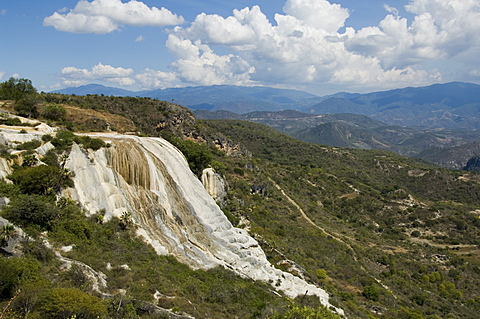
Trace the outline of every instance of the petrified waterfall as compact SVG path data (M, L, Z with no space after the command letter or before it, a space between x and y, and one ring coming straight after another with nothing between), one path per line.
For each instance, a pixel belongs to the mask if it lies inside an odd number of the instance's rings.
M88 214L103 214L106 221L114 216L119 217L125 212L129 212L137 228L137 234L154 247L159 254L170 254L194 268L206 269L221 265L243 276L272 283L276 288L291 297L306 294L318 296L324 305L329 306L327 294L321 289L289 273L276 269L268 262L264 253L255 240L244 230L233 227L216 203L190 169L183 155L164 139L112 134L95 134L112 145L97 151L85 150L74 144L65 166L75 173L75 187L64 190L64 195L78 201L86 210Z

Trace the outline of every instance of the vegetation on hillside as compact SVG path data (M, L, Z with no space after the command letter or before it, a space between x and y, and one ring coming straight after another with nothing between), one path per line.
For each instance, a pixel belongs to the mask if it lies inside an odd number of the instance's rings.
M45 136L42 142L51 141L56 147L43 160L42 165L16 165L13 172L8 177L13 183L0 182L0 196L10 198L10 204L2 209L0 215L24 230L29 235L21 243L21 250L10 257L6 255L0 256L0 270L5 276L0 276L0 309L9 309L1 318L72 318L168 318L171 313L187 313L199 318L269 317L282 318L284 312L293 313L299 309L317 314L317 318L337 318L328 311L319 307L318 301L310 306L281 297L274 293L269 285L242 278L228 270L221 268L209 270L193 270L168 256L159 256L154 250L135 234L135 227L128 219L128 211L120 218L105 222L101 211L89 218L75 202L58 196L60 189L72 185L71 176L60 161L76 139L80 141L85 137L61 130L54 138ZM86 267L104 273L108 281L105 287L95 288L95 279L85 271ZM2 229L2 247L13 235L14 227ZM77 262L69 264L63 259L59 259L57 251L61 251L62 257ZM12 228L8 238L6 231ZM71 250L60 250L68 246Z
M251 122L210 120L201 122L207 131L220 132L232 139L243 143L253 154L252 158L224 158L228 170L224 173L230 188L223 208L234 224L244 227L246 219L251 233L256 236L272 262L281 268L301 272L304 276L330 292L334 304L346 310L348 317L360 318L475 318L479 307L478 291L480 287L480 258L479 249L480 221L477 209L480 203L480 186L476 175L447 170L388 152L336 148L304 143L281 134L274 130ZM284 260L293 260L299 267L294 267Z

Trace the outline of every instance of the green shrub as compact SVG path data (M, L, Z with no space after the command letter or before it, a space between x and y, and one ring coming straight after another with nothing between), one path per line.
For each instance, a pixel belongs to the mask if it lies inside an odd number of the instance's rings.
M103 147L106 147L107 145L102 139L96 138L92 138L89 136L75 136L74 141L78 144L82 144L84 148L88 149L97 150Z
M187 160L192 171L198 176L200 175L203 170L209 166L214 157L212 152L207 146L203 144L199 144L189 140L184 140L177 138L172 137L169 141L179 149L183 153Z
M12 118L0 119L0 123L5 125L12 126L21 126L22 124L21 120L19 118L15 117Z
M20 286L22 282L33 279L37 278L40 265L38 262L29 259L21 258L8 258L0 256L0 298L11 298Z
M71 175L67 170L52 166L40 165L41 166L27 167L17 169L7 177L16 185L18 185L21 191L26 194L52 195L61 190L61 188L68 186L69 187L73 187L73 182L71 179Z
M88 294L76 288L54 288L46 291L43 295L40 301L40 310L45 318L83 318L87 319L92 318L105 318L107 314L107 308L105 303L100 299L94 296Z
M32 141L25 142L21 144L20 144L15 148L18 150L33 150L41 146L41 142L37 140L30 140Z
M54 223L59 215L59 211L57 207L42 196L36 195L22 195L13 199L11 203L3 210L3 216L13 223L24 227L31 226L37 227L41 230L51 230Z
M61 105L54 103L50 103L46 105L45 105L41 114L44 118L51 120L57 121L64 120L66 115L66 108Z
M371 285L363 287L363 294L365 297L366 298L373 301L378 301L380 295L378 290L374 285Z
M332 312L325 307L320 307L316 309L311 307L305 306L302 307L297 305L291 304L285 312L281 314L276 314L267 318L274 319L298 319L302 318L315 319L337 319L341 318L339 315Z
M64 131L59 131L57 132L55 137L51 140L52 145L59 151L64 151L69 149L73 144L75 136L75 134L69 131L68 131L62 130Z

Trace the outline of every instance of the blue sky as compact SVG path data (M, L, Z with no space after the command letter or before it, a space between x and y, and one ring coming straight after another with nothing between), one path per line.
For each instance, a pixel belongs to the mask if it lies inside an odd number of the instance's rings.
M242 0L238 1L148 0L0 0L0 26L2 33L0 44L0 80L4 81L13 76L31 79L37 88L44 91L93 83L133 90L220 84L243 85L257 85L298 89L321 95L342 91L355 92L368 92L410 86L418 86L455 81L480 82L480 0L337 0Z

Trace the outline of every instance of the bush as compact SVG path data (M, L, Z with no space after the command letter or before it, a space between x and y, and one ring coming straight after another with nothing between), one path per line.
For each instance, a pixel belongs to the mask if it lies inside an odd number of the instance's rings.
M103 147L106 147L107 145L104 141L98 138L92 138L88 136L78 136L73 133L69 131L59 131L56 135L56 137L52 139L51 143L59 150L66 150L70 148L74 142L78 144L82 144L85 148L89 148L93 150L97 150Z
M82 144L84 148L88 149L97 150L103 147L106 147L107 145L102 139L96 138L92 138L88 136L75 136L74 141L78 144Z
M73 144L75 136L75 134L69 131L67 131L63 130L56 133L56 135L51 141L52 145L54 145L57 150L61 151L68 150Z
M15 117L12 118L0 119L0 123L5 125L12 126L19 126L23 125L23 124L19 118Z
M338 315L330 311L325 307L321 307L316 309L306 306L301 307L301 306L291 304L286 312L282 314L276 314L267 318L274 319L293 319L300 318L323 319L337 319L342 318Z
M88 294L76 288L53 288L45 292L40 301L40 310L45 318L87 318L105 318L107 314L107 308L104 302L96 297Z
M365 286L363 289L363 294L365 297L366 298L373 301L378 301L379 299L379 292L377 288L373 285L368 285L370 286Z
M61 105L54 103L50 103L46 105L45 106L41 114L44 118L51 120L58 121L64 120L66 115L66 108Z
M210 164L213 159L213 154L205 144L199 144L189 140L182 140L178 138L171 138L169 141L179 149L183 153L187 160L189 164L191 170L198 176L202 173L203 169L207 168Z
M5 218L16 224L24 227L29 226L33 226L38 227L42 230L51 230L54 222L58 218L59 214L58 208L43 197L38 195L23 195L13 199L9 206L5 208L3 214Z
M41 146L41 142L37 140L30 140L32 141L25 142L21 144L20 144L15 148L18 150L33 150Z
M65 170L57 167L44 165L33 167L26 167L17 169L11 174L8 177L13 183L19 187L20 191L26 194L48 195L52 195L61 190L61 188L68 186L69 187L73 187L73 182L71 179L71 174Z
M29 279L33 279L37 277L40 266L38 262L22 258L10 258L0 257L0 298L11 298L22 282Z

